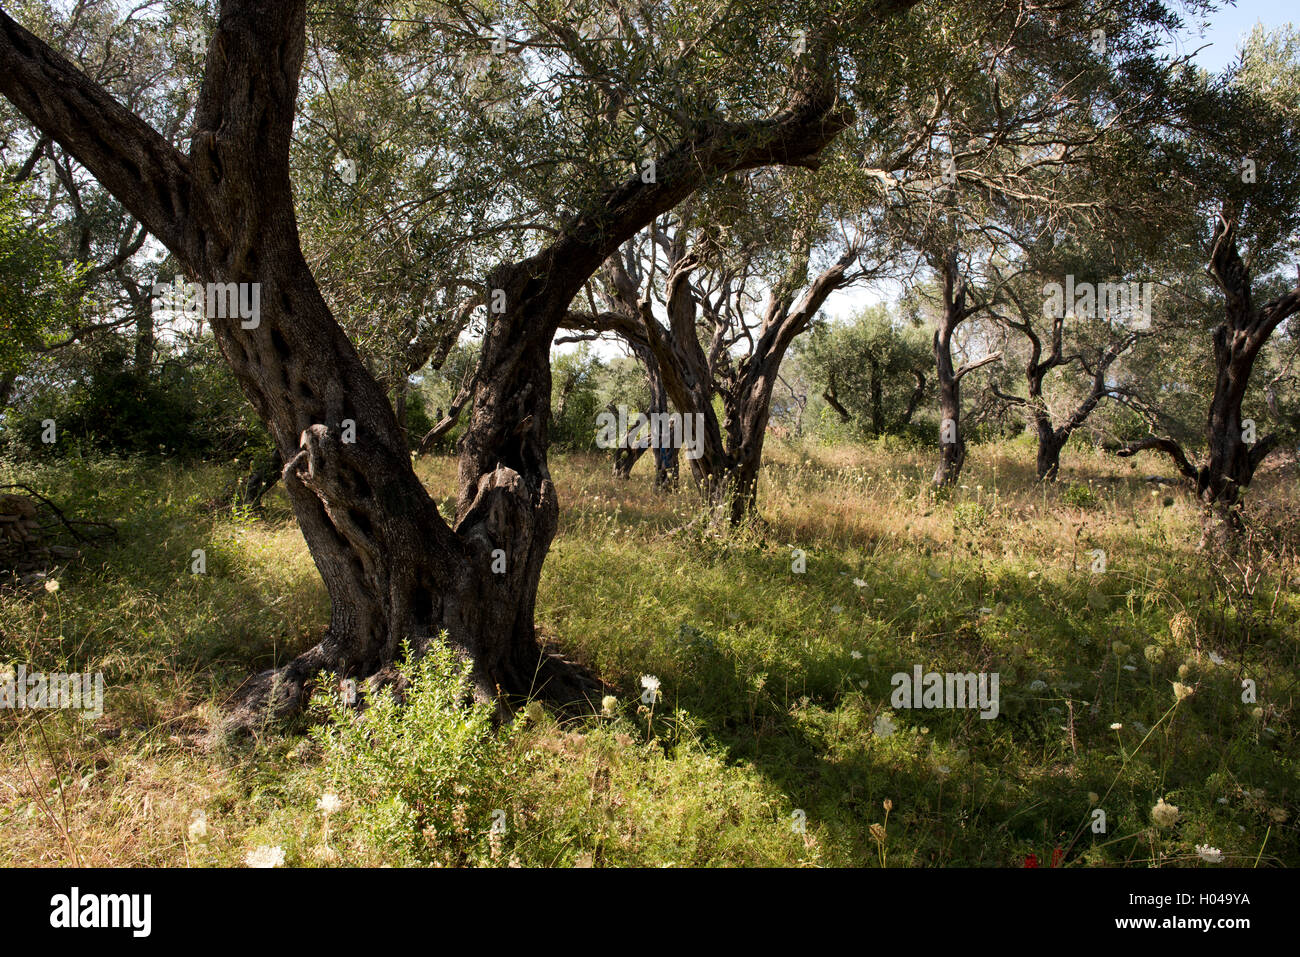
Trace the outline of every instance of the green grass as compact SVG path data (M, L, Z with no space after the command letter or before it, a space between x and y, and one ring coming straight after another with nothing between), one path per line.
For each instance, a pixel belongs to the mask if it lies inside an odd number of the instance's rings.
M960 488L937 495L928 488L929 456L885 447L771 447L761 493L762 531L721 539L679 531L697 511L690 491L655 495L642 465L627 484L614 481L603 458L561 457L552 465L561 499L561 527L544 572L537 617L542 631L620 690L608 716L561 720L539 708L505 730L472 724L457 708L385 713L386 745L363 755L345 714L318 712L318 730L268 728L252 742L206 753L197 743L241 678L311 646L324 628L329 603L279 491L261 519L242 518L210 506L237 469L110 460L0 473L34 485L75 513L117 523L119 536L57 571L60 590L0 589L0 668L103 671L108 686L105 716L93 723L65 713L0 712L0 865L240 864L256 846L280 847L288 864L1019 866L1028 853L1046 863L1060 847L1069 866L1199 865L1196 845L1213 845L1231 865L1300 864L1294 712L1300 620L1294 526L1237 561L1198 551L1200 514L1182 492L1152 491L1140 476L1163 468L1154 458L1136 465L1070 449L1057 487L1034 485L1032 448L1017 442L974 447ZM923 670L999 673L1001 715L982 721L976 711L896 710L887 735L891 674ZM1294 465L1262 475L1250 497L1258 522L1296 507ZM418 468L441 502L453 488L454 461L438 458ZM659 677L662 697L650 709L639 702L641 674ZM1181 810L1175 825L1156 827L1150 811L1161 797ZM206 549L207 575L189 574L192 549ZM338 794L342 807L327 816L316 804L324 793ZM1241 678L1256 682L1258 702L1242 703ZM1094 804L1106 812L1106 833L1090 830ZM425 677L431 689L455 680L445 669ZM806 552L806 572L792 571L794 548ZM1092 573L1095 549L1105 551L1105 572ZM1195 689L1176 703L1174 681Z

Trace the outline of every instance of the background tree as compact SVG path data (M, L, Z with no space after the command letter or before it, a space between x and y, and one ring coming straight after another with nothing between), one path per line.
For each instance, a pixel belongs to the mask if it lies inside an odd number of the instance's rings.
M814 326L812 335L803 341L801 357L817 382L824 399L844 423L855 422L862 432L873 437L908 432L925 397L929 381L926 374L933 356L922 330L905 322L883 304L864 309L846 323Z
M57 240L28 219L15 195L15 189L0 182L0 412L7 407L17 377L29 368L33 358L43 352L55 332L74 324L80 312L82 290L77 271L62 261Z
M1281 440L1280 432L1257 435L1257 424L1243 415L1243 405L1257 359L1274 332L1300 309L1300 284L1286 276L1282 268L1299 253L1296 230L1300 220L1300 175L1289 160L1296 153L1300 114L1300 37L1292 30L1272 36L1256 30L1240 59L1217 84L1205 77L1206 90L1187 124L1188 158L1203 188L1200 209L1215 218L1208 240L1208 274L1222 299L1223 318L1212 331L1214 378L1205 431L1207 449L1204 464L1195 467L1177 439L1158 435L1125 446L1118 454L1130 455L1143 448L1167 453L1201 499L1234 526L1239 520L1238 500L1262 462Z

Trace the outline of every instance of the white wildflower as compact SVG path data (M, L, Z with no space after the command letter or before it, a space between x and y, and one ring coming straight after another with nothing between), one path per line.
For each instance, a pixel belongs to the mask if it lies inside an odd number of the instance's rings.
M325 792L318 801L317 804L317 809L323 812L327 815L339 811L342 807L342 803L339 797L335 793Z
M1162 796L1152 810L1152 817L1155 823L1161 827L1166 827L1171 826L1176 823L1179 817L1179 809L1176 805L1167 804Z
M269 846L261 845L246 854L244 863L251 868L275 868L284 864L285 856L283 849L279 846Z

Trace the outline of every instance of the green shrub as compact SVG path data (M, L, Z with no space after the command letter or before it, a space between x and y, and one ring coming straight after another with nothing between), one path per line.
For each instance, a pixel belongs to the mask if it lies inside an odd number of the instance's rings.
M4 417L3 440L10 454L18 458L59 457L74 453L141 454L229 460L255 448L269 447L269 437L227 369L205 352L175 357L143 371L135 368L123 344L116 343L85 353ZM45 419L56 422L56 442L48 445L41 440Z
M1084 509L1095 508L1099 503L1099 497L1095 489L1088 485L1079 483L1072 483L1064 492L1062 498L1064 503L1073 507Z
M494 730L494 708L490 703L470 702L469 660L458 660L442 642L433 642L425 654L412 663L409 646L399 672L406 685L402 704L388 688L363 696L364 709L349 708L338 693L318 694L314 705L325 708L328 720L312 729L312 736L325 750L326 787L341 798L349 836L362 854L382 850L383 860L396 866L470 864L491 853L495 773L506 741ZM338 685L327 681L324 686L333 690Z

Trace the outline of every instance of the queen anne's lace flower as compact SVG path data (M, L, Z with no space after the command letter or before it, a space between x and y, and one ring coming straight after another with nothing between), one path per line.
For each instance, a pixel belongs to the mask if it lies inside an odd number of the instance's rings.
M335 794L327 792L321 796L317 803L317 809L322 811L326 814L330 814L336 812L341 809L342 803L339 797Z
M278 846L271 847L262 845L246 853L245 862L249 868L275 868L284 864L285 856L283 849Z

